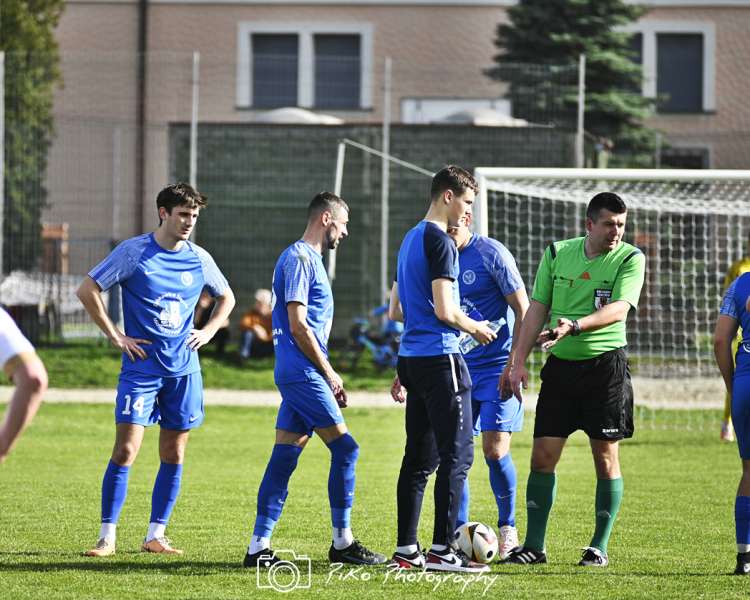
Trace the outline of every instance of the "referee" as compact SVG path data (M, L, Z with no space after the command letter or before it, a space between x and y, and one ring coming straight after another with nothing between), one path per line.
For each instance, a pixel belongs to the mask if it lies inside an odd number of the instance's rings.
M521 386L528 388L528 375L525 362L536 340L552 352L541 372L542 383L537 404L531 467L527 488L527 533L524 545L513 549L504 563L517 564L546 564L545 534L556 491L556 467L569 435L580 428L588 435L598 478L595 506L596 526L590 545L584 548L580 566L608 566L607 543L624 492L618 457L618 441L633 436L633 393L626 353L626 317L630 311L636 310L644 279L645 257L640 250L622 241L628 208L618 195L607 192L597 194L588 205L586 219L587 236L553 243L545 251L537 272L530 307L523 322L511 382L515 395L521 398ZM551 328L543 331L551 307Z

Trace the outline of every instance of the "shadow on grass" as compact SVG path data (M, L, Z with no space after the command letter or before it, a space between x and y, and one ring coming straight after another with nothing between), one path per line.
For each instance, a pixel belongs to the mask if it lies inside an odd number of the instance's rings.
M243 567L241 555L237 560L227 561L209 561L185 560L178 556L160 556L156 562L148 559L153 557L136 552L127 552L119 553L113 557L89 557L83 554L36 552L0 552L0 572L29 572L74 571L123 572L142 571L160 571L175 572L187 570L214 571L230 571L245 572L254 576L257 569ZM328 575L332 568L330 561L310 559L310 572L315 575ZM378 571L385 574L385 565L376 567L361 567L371 572ZM41 559L45 562L21 562L25 557ZM360 569L359 565L344 565L344 575L348 569ZM301 567L305 562L297 560L296 564ZM19 562L7 562L14 559Z

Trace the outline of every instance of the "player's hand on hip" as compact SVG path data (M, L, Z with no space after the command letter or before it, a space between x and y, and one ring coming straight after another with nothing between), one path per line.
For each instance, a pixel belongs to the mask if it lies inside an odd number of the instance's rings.
M477 330L475 333L471 334L474 339L482 345L485 345L497 338L496 333L491 329L489 325L489 321L483 321L477 324Z
M404 403L406 400L405 391L403 387L401 386L399 377L397 375L393 381L391 385L390 392L393 400L399 403Z
M186 341L186 345L192 352L207 344L212 339L213 335L205 330L192 329Z
M512 370L510 376L510 384L513 394L522 402L522 389L528 389L528 372L525 365L515 365Z
M541 343L543 349L549 349L562 339L569 335L573 330L573 324L571 320L564 318L558 318L558 325L559 326L542 331L537 339L537 343Z
M147 359L147 354L143 348L139 344L150 345L153 343L145 339L131 338L127 336L123 336L117 339L112 340L114 345L123 352L126 353L132 362L136 362L135 356L143 360Z

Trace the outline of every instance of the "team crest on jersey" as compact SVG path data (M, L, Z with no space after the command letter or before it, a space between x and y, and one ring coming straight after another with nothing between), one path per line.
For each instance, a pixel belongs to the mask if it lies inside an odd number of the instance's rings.
M464 283L468 285L469 285L473 284L476 279L476 277L475 273L471 270L466 270L463 274L462 278Z
M595 296L594 305L597 310L611 303L612 290L602 289L595 289Z
M181 280L184 285L187 286L191 285L193 281L193 277L191 273L186 271L181 274Z
M158 318L153 318L158 329L163 333L174 335L178 334L184 321L182 314L182 307L184 307L186 314L189 313L189 307L186 301L182 298L181 294L169 292L161 296L154 302L154 306L161 309Z

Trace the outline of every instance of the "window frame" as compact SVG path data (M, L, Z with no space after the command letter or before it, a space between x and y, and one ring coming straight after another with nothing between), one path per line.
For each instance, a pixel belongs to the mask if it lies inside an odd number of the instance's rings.
M332 109L336 110L367 110L372 108L373 54L373 26L369 23L311 22L273 22L239 21L237 27L237 74L236 107L244 109L252 109L253 92L252 87L252 51L251 36L255 34L296 34L298 38L298 64L297 107L308 109L315 109L315 68L314 35L360 35L360 105L358 109Z
M643 96L647 98L657 98L657 34L701 34L703 38L703 59L702 88L703 104L701 113L715 112L716 47L716 29L714 21L662 20L644 20L621 27L620 31L641 34L643 42L642 53L643 80L642 89ZM687 114L683 112L674 113L667 112L658 114Z

